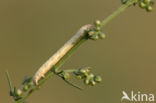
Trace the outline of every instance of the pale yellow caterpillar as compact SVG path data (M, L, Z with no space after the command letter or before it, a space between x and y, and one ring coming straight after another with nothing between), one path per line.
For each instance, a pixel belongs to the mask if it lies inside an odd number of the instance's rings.
M85 30L86 31L88 29L89 29L93 27L91 24L87 24L89 25L86 25L80 28L76 34L68 41L62 46L64 47L62 47L51 57L43 64L35 74L33 78L33 81L35 85L38 85L38 81L43 77L44 79L45 74L61 59L75 44L81 40L81 38L83 38L86 34Z

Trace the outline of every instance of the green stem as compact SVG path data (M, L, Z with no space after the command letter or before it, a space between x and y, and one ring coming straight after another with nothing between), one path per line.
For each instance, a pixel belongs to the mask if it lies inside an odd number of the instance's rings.
M22 94L21 99L20 99L16 101L13 102L15 103L23 103L25 99L29 96L31 95L29 94L31 94L36 90L38 90L43 83L48 79L53 76L54 72L50 71L46 74L46 75L44 79L42 79L39 81L39 85L33 85L28 89L30 90L28 90Z
M52 71L49 71L46 75L44 79L43 77L40 81L39 79L39 84L37 85L32 85L32 87L26 92L22 95L22 98L14 102L15 103L22 103L29 95L30 97L30 93L31 95L35 90L39 89L42 84L44 84L45 81L51 77L54 73L54 72L60 68L62 64L64 64L67 59L72 55L74 51L76 51L78 47L88 39L89 38L85 37L81 39L68 53L50 70Z
M9 73L8 72L7 70L6 73L6 74L9 85L10 91L10 93L13 93L14 91L10 77Z
M32 85L29 89L29 90L23 93L21 97L22 98L18 100L13 103L23 103L24 100L31 94L36 90L48 79L55 73L55 71L59 69L72 54L78 49L80 45L84 43L84 42L88 40L88 39L86 36L84 37L76 44L75 45L72 49L71 47L71 51L70 49L63 58L57 63L56 64L51 70L52 71L50 71L44 76L46 77L39 80L39 84L37 85ZM104 20L103 19L101 27L103 27L105 25L118 15L122 12L129 6L136 1L134 0L130 0L125 4L124 4L117 10Z
M124 4L114 12L109 16L101 22L101 29L103 27L109 22L122 12L128 7L133 4L136 0L130 0L125 4Z

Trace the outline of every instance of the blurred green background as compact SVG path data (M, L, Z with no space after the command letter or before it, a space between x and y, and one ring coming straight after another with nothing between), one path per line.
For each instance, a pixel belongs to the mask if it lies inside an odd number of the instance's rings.
M40 90L34 93L27 99L28 103L94 103L119 103L121 99L123 90L128 91L134 90L135 92L139 91L142 93L154 93L156 96L156 62L156 39L156 21L155 23L156 13L154 9L151 13L146 12L138 7L131 7L121 14L104 27L103 31L106 33L107 37L105 40L92 41L88 41L80 47L76 53L62 66L62 69L76 69L80 67L91 66L93 72L102 76L103 80L102 82L94 87L85 87L85 91L80 91L70 86L56 76L50 79L42 86ZM86 24L91 23L97 19L101 20L105 18L120 6L120 0L48 0L0 0L0 103L12 103L12 99L9 95L9 87L5 75L5 71L8 70L14 85L19 88L24 77L25 76L32 76L41 65L72 36L75 34L80 27Z

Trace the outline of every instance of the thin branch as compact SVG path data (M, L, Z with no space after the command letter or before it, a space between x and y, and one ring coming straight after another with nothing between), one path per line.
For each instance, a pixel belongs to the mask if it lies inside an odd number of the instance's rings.
M87 29L91 29L92 27L92 25L88 24L90 25L83 26L74 36L61 48L50 58L41 66L34 76L33 80L31 81L32 83L31 87L25 92L21 95L21 99L20 99L14 102L17 103L23 103L24 100L31 94L36 90L48 79L57 71L62 64L64 64L67 59L72 55L74 51L76 51L79 46L87 40L88 40L88 37L85 35L87 34L86 31ZM104 20L103 19L101 28L102 27L105 25L115 17L122 12L129 6L133 3L134 3L135 0L129 0L128 3L124 4L110 16ZM45 78L40 78L43 77Z
M122 6L115 11L109 16L101 22L101 27L103 27L109 22L122 12L128 7L133 4L136 0L129 0L127 3L123 4L122 5Z
M13 95L14 90L12 84L9 73L8 72L7 70L6 73L6 74L9 85L10 91L10 95Z
M67 54L68 54L69 51L79 42L84 38L86 38L86 33L87 35L86 30L89 29L90 29L94 26L90 25L86 25L82 27L72 38L63 45L63 47L62 47L51 57L41 66L34 76L34 77L33 79L35 84L38 85L38 80L42 79L41 78L41 77L45 77L45 74L53 67Z
M22 103L22 101L23 101L33 92L39 88L40 88L41 85L55 73L55 71L57 71L60 66L68 59L66 58L69 58L74 51L76 51L79 46L88 39L87 35L86 34L86 30L92 28L92 26L93 25L89 24L82 27L82 28L78 30L78 31L75 35L75 36L70 39L65 45L54 54L55 55L59 58L59 60L54 66L50 68L51 70L47 72L44 78L42 78L39 80L37 86L36 84L31 86L29 90L28 91L23 93L22 98L14 102L17 103ZM48 70L52 63L50 63L54 61L53 60L56 62L55 59L54 59L50 59L54 57L52 56L45 64L41 66L41 68L44 67L46 68L46 71L48 67ZM59 50L66 50L65 52L67 53L65 54ZM37 75L41 69L39 69L35 75ZM61 54L60 58L58 55L58 53L62 53ZM33 80L32 83L37 83L37 82ZM36 78L34 75L35 80ZM48 64L47 66L45 65ZM68 46L69 44L70 46ZM68 48L70 47L70 49Z
M63 79L66 83L80 90L82 90L84 89L79 86L75 84L68 80L64 79Z
M66 83L80 90L83 90L83 88L82 88L76 84L75 84L70 81L66 79L60 74L56 75L60 77L66 82Z

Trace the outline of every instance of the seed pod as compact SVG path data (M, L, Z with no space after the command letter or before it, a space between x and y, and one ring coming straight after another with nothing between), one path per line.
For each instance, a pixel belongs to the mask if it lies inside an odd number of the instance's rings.
M148 12L152 11L152 6L147 6L146 9Z
M100 81L101 83L102 79L100 76L95 76L94 79L94 81L99 83Z

